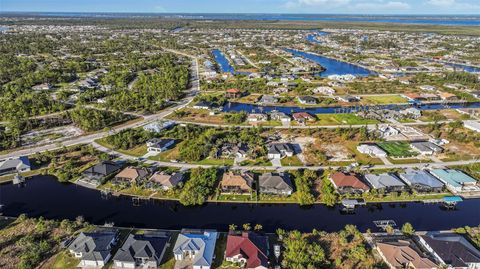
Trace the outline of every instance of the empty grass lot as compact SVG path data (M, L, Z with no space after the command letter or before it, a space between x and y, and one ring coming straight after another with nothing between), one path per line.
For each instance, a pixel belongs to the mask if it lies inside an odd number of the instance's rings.
M379 123L377 120L367 119L358 116L353 114L317 114L316 116L318 120L311 125L353 125L372 124Z
M407 99L399 95L371 95L367 96L362 96L362 103L367 104L390 104L407 103Z
M391 157L407 157L416 156L417 154L411 150L409 143L405 142L397 141L393 142L383 142L377 143L379 147L380 147L387 152L387 154Z

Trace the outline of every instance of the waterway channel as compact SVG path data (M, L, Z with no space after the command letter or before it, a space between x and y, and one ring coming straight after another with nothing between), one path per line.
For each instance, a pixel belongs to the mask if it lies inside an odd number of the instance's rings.
M376 231L372 221L379 220L393 220L399 225L405 222L410 222L418 230L441 230L468 225L473 226L480 224L480 199L469 199L458 204L456 210L446 210L439 204L426 204L418 202L371 204L355 209L354 214L343 214L338 206L332 208L322 205L316 205L309 207L301 207L295 204L244 204L222 203L208 203L202 206L192 207L185 207L174 201L166 201L150 200L141 202L138 206L134 205L131 198L122 196L116 197L104 198L99 191L82 187L72 184L64 184L57 182L55 178L50 176L38 176L27 181L26 186L22 188L9 184L0 185L0 203L4 205L1 212L6 216L17 216L24 213L32 217L42 216L46 218L59 219L73 219L81 215L89 222L100 225L113 222L116 226L146 228L178 229L186 227L193 228L211 228L223 231L227 230L229 224L258 223L263 225L265 231L272 232L277 228L296 229L303 231L309 231L315 228L320 230L333 231L343 228L347 224L354 224L362 231L369 229Z

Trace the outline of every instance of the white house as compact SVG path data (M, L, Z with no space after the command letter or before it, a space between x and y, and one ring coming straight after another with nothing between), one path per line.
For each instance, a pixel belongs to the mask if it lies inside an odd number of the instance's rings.
M362 144L357 146L357 150L361 153L366 154L371 156L380 157L387 157L387 153L380 148L376 145L372 144Z
M162 152L168 150L175 142L175 140L173 139L162 139L154 138L156 139L152 139L147 142L148 152Z
M178 237L173 250L175 260L181 262L190 263L192 269L211 269L217 236L217 231L186 230L182 230ZM188 269L190 266L186 266Z
M464 127L471 130L478 132L480 132L480 122L476 121L472 121L470 120L468 121L464 121Z

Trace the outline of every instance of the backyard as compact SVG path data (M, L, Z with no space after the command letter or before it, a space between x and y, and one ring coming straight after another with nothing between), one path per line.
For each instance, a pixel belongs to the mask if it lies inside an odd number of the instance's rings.
M381 142L377 143L379 147L380 147L387 152L387 154L391 157L412 157L417 155L416 153L411 150L409 143L405 142L397 141L390 141L388 142Z

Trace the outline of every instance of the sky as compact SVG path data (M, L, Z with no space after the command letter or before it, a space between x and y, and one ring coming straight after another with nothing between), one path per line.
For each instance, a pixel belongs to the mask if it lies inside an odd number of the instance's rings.
M299 13L322 14L467 14L480 15L480 0L0 0L0 11L66 12L138 12L161 13Z

